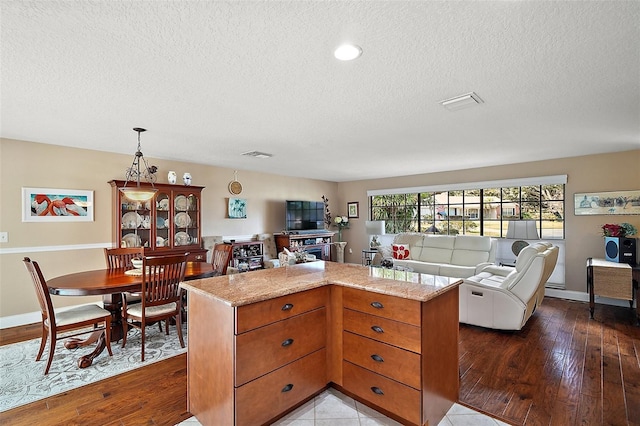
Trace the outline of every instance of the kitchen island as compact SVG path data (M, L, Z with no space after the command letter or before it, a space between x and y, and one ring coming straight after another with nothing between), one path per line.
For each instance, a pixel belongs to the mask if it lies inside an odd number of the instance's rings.
M181 284L188 292L188 410L204 425L252 425L267 424L305 402L330 385L342 392L404 424L437 425L458 397L458 287L462 281L452 278L357 265L318 261L298 265L191 281Z

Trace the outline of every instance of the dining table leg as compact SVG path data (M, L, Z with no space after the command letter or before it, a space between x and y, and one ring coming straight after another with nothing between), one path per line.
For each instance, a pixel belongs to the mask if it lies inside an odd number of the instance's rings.
M70 349L87 346L97 342L96 346L93 351L89 354L81 356L77 361L79 368L86 368L90 366L95 358L102 353L106 347L106 338L104 330L97 330L84 339L74 338L67 339L64 344L65 348ZM121 323L122 319L121 311L122 309L122 297L121 293L103 295L103 304L105 309L111 312L111 341L116 342L122 339L123 335Z

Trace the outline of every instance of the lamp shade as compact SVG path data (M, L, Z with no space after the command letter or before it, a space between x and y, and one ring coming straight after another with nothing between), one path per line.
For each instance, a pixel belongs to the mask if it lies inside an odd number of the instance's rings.
M511 239L534 240L540 239L536 227L536 222L533 220L524 220L522 221L509 221L507 231L506 238Z
M385 221L366 221L365 224L366 231L368 235L385 235Z

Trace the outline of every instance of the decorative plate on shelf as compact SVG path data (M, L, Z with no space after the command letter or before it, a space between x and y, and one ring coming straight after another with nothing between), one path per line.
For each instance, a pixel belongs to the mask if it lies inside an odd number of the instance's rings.
M175 225L180 228L186 228L190 226L192 222L191 218L188 213L184 212L176 214L174 221L175 221Z
M166 227L166 223L164 218L158 217L156 219L156 228L161 229Z
M141 247L141 241L140 236L137 235L132 233L130 233L123 236L122 235L122 240L127 248L132 247Z
M175 234L175 245L177 246L181 246L190 244L191 240L191 237L185 232L179 232Z
M141 226L143 220L141 216L136 212L127 212L122 217L122 229L135 229Z
M187 198L183 195L178 195L175 199L174 205L176 210L181 211L186 211L188 206L188 202Z
M166 198L158 201L158 205L157 208L158 210L167 211L169 210L169 200Z

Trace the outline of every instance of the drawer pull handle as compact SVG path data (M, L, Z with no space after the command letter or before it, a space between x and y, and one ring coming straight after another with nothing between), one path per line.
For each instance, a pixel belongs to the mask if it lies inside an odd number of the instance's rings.
M284 347L290 346L294 341L295 340L290 338L282 342L281 346Z
M379 333L384 333L384 331L382 327L378 326L372 326L371 328L374 332Z
M378 395L384 395L384 393L380 388L373 386L375 387L371 387L372 392Z
M476 291L472 291L472 295L474 296L478 296L482 297L483 295L483 293L481 292Z
M287 311L292 309L294 305L289 303L288 303L284 305L283 305L281 309L283 311Z
M281 392L283 393L291 391L294 385L292 384L287 384L286 386L282 388Z
M377 302L373 302L372 301L371 306L377 309L382 309L384 307L382 303L375 301Z
M380 356L376 354L374 354L370 356L374 361L379 362L384 362L384 359Z

